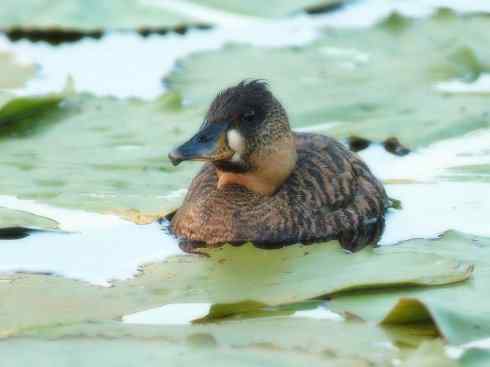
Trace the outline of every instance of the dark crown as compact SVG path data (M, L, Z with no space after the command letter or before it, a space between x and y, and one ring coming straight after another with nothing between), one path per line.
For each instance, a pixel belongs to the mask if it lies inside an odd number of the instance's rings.
M264 115L270 107L274 100L273 94L269 91L267 81L256 79L258 80L246 80L242 81L235 86L227 88L219 93L211 104L208 113L208 121L217 122L233 117L237 118L253 109L257 114Z

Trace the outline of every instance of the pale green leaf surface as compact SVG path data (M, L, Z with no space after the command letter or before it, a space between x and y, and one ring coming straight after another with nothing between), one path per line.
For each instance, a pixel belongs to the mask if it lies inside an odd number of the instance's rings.
M278 317L266 319L251 319L243 321L228 321L215 324L197 325L166 325L162 326L142 325L132 325L114 322L80 324L27 330L18 337L13 339L14 343L25 338L40 338L60 341L67 339L100 341L106 339L122 338L140 342L153 340L162 343L162 349L178 345L191 349L198 348L213 348L218 354L220 350L246 350L252 353L262 350L266 355L270 353L297 355L317 359L317 362L332 363L361 362L388 366L391 359L400 355L399 349L386 347L395 341L383 329L372 324L358 323L346 323L327 320L318 320L303 318L292 318ZM422 336L420 340L431 339Z
M181 109L178 96L170 94L151 102L135 100L119 100L111 98L97 98L86 95L66 97L62 106L52 113L40 116L36 114L42 99L14 99L0 110L0 125L4 124L5 128L0 130L0 143L2 172L0 182L0 193L33 199L60 206L96 211L109 211L132 208L148 212L159 212L175 208L182 196L174 191L186 188L199 165L188 164L178 169L173 168L166 155L185 135L189 135L201 122L201 113L193 109Z
M306 247L302 246L292 246L278 250L261 250L248 245L237 248L230 246L211 251L211 257L181 256L168 259L164 262L146 266L138 277L130 280L115 282L113 288L100 288L61 278L29 275L16 275L13 282L0 284L0 333L9 334L26 327L92 320L106 320L170 303L222 303L226 304L250 301L270 306L293 303L350 289L419 285L431 286L463 281L470 275L471 265L436 255L411 253L378 254L374 249L366 249L353 255L345 253L338 244L330 243ZM15 297L8 296L15 288ZM33 308L33 303L42 306Z
M276 328L270 328L273 334L256 324L250 324L266 334L258 338L251 336L238 325L234 327L219 327L225 331L218 331L185 327L146 328L146 330L134 332L136 328L122 329L123 335L114 339L113 334L120 334L117 330L111 330L110 326L105 325L105 331L99 336L93 330L86 336L84 332L75 332L73 337L52 340L27 338L10 338L0 343L1 360L12 366L31 366L34 359L39 367L58 365L95 366L104 360L104 366L132 366L136 365L155 366L169 365L188 366L204 365L221 366L272 366L276 367L312 365L330 367L368 367L374 363L378 366L389 366L389 358L393 353L377 347L371 351L359 351L345 355L338 355L336 350L323 343L325 351L312 353L308 351L309 345L302 340L296 348L284 348L276 344L280 331L293 326L276 321ZM377 337L376 333L371 333L371 340L363 340L367 344L374 345L376 341L386 339ZM330 333L320 331L319 335L308 335L308 340L316 340ZM357 340L362 339L351 333L349 338L351 343L359 347ZM298 333L299 328L306 330L300 323L296 322L294 326L298 335L307 336L305 332ZM327 330L330 325L325 323L315 323ZM240 340L234 343L223 338L233 336L233 341ZM260 342L252 343L257 338ZM104 334L112 335L104 338Z
M447 95L434 89L437 83L456 78L471 80L490 69L489 33L481 30L490 27L490 19L484 16L458 17L450 13L441 13L427 20L407 21L402 29L393 29L394 18L374 28L359 30L340 30L326 29L315 44L303 48L265 49L236 45L219 52L207 52L189 57L182 61L179 68L165 80L196 105L206 106L218 90L247 78L267 79L289 113L293 127L312 127L331 122L324 131L339 138L354 134L380 141L394 135L410 147L423 146L439 140L460 135L471 130L490 126L490 109L487 96L460 94Z
M50 218L43 217L27 212L9 209L0 207L0 229L4 228L15 227L33 228L40 229L58 229L58 223Z
M158 29L199 24L213 24L213 19L207 21L205 16L200 16L196 18L186 10L184 5L180 11L178 7L167 7L136 0L73 0L69 1L59 0L3 0L0 10L0 29L22 29L26 30L35 29L88 32L110 29L135 29L154 28ZM223 12L233 15L249 15L257 17L279 17L301 12L305 9L321 7L342 3L344 0L275 0L264 3L256 0L250 1L204 0L206 1L194 1L200 9L214 11Z
M300 12L305 9L314 8L319 6L326 7L341 4L345 0L270 0L266 2L254 0L245 1L237 0L190 0L197 4L207 6L219 10L253 16L266 17L276 17L285 16Z
M490 336L490 303L487 296L490 291L490 243L488 239L450 232L437 241L415 240L409 241L395 247L380 249L384 253L408 254L413 252L439 255L459 259L473 263L475 267L475 271L469 281L444 287L429 289L425 288L400 290L388 290L338 295L330 302L330 306L334 311L351 313L367 320L375 320L380 322L401 324L425 321L431 319L436 325L441 333L450 343L458 344L485 337Z
M30 64L21 64L15 60L14 56L10 53L0 52L0 90L5 89L10 89L19 88L23 86L26 82L34 76L35 72L35 67ZM1 97L0 99L0 106L1 104Z
M463 355L460 360L460 365L463 367L486 367L490 365L490 350L478 349L470 349L466 351Z
M161 28L168 28L190 23L195 24L193 18L155 6L147 5L140 1L134 0L73 0L69 1L61 0L3 0L0 9L0 29L22 28L27 29L52 29L90 31L109 29L136 29L148 27Z
M141 365L152 367L159 367L163 365L182 366L192 366L207 365L219 367L261 367L265 366L280 367L292 367L310 365L326 367L370 367L369 362L357 359L341 359L332 361L321 357L313 356L295 351L271 350L260 347L243 349L193 347L178 345L169 345L157 340L153 341L123 338L113 340L107 339L93 338L91 339L69 339L52 342L44 340L8 340L0 343L0 350L2 354L2 359L11 366L20 367L32 366L34 359L38 367L66 366L89 367L98 366L102 360L106 367L134 366Z
M459 365L457 361L451 359L446 355L443 344L439 341L423 342L416 351L410 355L407 359L401 366L404 367L458 367Z

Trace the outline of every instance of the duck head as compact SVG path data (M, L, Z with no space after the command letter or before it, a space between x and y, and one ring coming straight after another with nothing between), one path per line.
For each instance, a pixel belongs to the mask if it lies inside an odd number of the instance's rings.
M242 82L219 93L211 104L201 127L192 138L174 150L169 155L169 159L175 165L187 160L199 160L212 162L217 167L218 183L218 188L233 184L237 184L257 193L265 195L271 195L278 190L281 185L293 171L297 159L294 135L291 130L286 112L278 100L273 96L265 82L258 80L242 81Z

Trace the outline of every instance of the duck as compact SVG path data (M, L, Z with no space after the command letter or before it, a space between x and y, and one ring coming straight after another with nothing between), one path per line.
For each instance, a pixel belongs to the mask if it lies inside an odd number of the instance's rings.
M203 161L204 165L193 179L181 206L170 219L170 232L179 239L179 245L186 252L198 252L202 248L211 248L229 244L237 246L250 242L258 248L273 249L298 243L307 244L337 240L345 250L353 252L378 242L385 228L385 215L390 203L384 188L359 156L334 138L319 134L294 132L291 128L286 110L271 91L265 80L245 80L219 92L210 105L201 126L193 137L169 153L168 158L174 166L186 161Z

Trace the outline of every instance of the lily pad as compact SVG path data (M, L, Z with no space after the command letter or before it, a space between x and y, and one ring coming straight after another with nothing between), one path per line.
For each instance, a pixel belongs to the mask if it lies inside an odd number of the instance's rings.
M34 31L32 36L41 35L38 31L66 32L69 37L77 36L78 32L83 32L94 35L96 31L111 30L135 30L170 29L192 25L213 24L213 19L206 19L206 10L211 13L213 9L223 13L250 15L261 17L276 17L283 16L308 9L327 8L343 2L343 0L292 0L267 2L267 4L257 1L248 2L215 0L195 1L199 11L194 14L191 3L180 6L179 2L161 5L156 1L121 0L117 1L109 0L102 3L96 0L76 0L68 2L60 0L5 0L0 11L0 29L10 31ZM44 34L49 37L49 32Z
M19 227L41 229L48 229L52 230L60 228L59 227L58 223L52 219L40 216L30 213L22 211L14 210L9 209L0 207L0 230L6 228L15 227Z
M404 287L416 285L433 286L463 281L471 275L471 265L437 255L422 253L379 253L372 249L366 249L354 255L345 253L338 244L330 243L307 247L299 245L277 250L261 250L249 245L236 248L229 246L211 251L210 257L189 256L179 256L144 267L142 274L131 280L114 282L112 288L100 288L65 279L38 275L13 275L14 283L0 284L0 334L10 334L27 327L92 320L107 320L166 304L185 303L237 304L236 312L244 311L238 305L253 301L257 307L289 304L346 290L391 287ZM15 297L8 297L13 288L11 284L15 284ZM32 304L43 304L43 307L32 308Z
M18 366L19 350L24 350L22 355L27 361L43 348L40 358L35 358L38 366L51 366L55 360L62 365L69 361L76 361L82 366L90 366L104 360L105 365L136 364L143 363L147 366L156 366L161 364L231 366L262 366L266 365L283 366L296 366L310 364L317 366L392 366L391 359L401 358L412 349L407 347L402 351L393 345L393 341L382 328L362 323L343 323L325 320L316 320L296 318L275 318L271 319L248 320L244 322L225 322L214 325L185 326L171 325L164 327L129 325L113 322L80 324L28 330L20 336L1 341L2 360L10 366Z
M13 55L5 52L0 52L0 70L3 70L0 74L0 89L12 89L21 87L30 79L34 76L35 70L34 65L25 64L21 64L17 61L15 59Z
M61 109L47 116L26 119L24 124L16 124L6 137L0 132L1 163L0 188L2 193L35 199L57 205L89 210L123 212L136 217L126 210L135 209L144 213L164 213L178 205L175 193L187 187L199 164L188 164L178 169L172 168L166 157L168 151L180 141L191 135L200 123L208 102L219 89L243 77L266 77L285 103L295 127L316 128L321 132L328 131L337 138L355 133L380 140L395 134L411 146L424 145L436 140L490 125L490 108L484 96L465 95L447 96L431 88L436 81L457 76L463 78L486 70L487 51L485 33L477 30L487 26L490 20L484 17L458 17L440 14L430 20L409 23L405 29L395 32L385 24L365 31L326 31L316 44L302 49L265 49L249 47L232 47L220 52L191 57L170 79L171 85L193 101L195 106L181 107L179 93L170 93L154 101L120 100L82 95L67 97ZM7 120L0 110L0 126ZM284 78L285 74L302 76L294 79ZM373 54L374 44L384 45ZM399 90L405 91L406 95L395 97ZM465 37L471 31L479 36ZM419 54L430 55L420 61ZM446 29L454 29L454 35ZM11 105L4 112L12 110Z
M476 349L471 349L465 352L461 358L460 363L462 367L484 367L490 364L490 350Z
M0 93L0 144L4 139L24 135L28 135L35 131L37 125L37 121L58 107L63 97L58 95L33 97L15 97L7 93Z
M330 307L337 312L345 312L356 315L364 320L372 320L388 324L406 324L432 320L445 338L452 344L460 344L490 335L490 303L486 295L490 293L490 254L490 239L466 235L448 231L439 241L413 240L391 248L381 248L379 252L386 253L409 254L413 252L419 253L434 254L456 258L473 263L475 267L474 273L470 280L466 282L429 290L425 288L413 289L376 291L365 293L358 292L338 295L330 302Z
M278 250L259 250L249 244L236 249L229 245L221 250L210 251L211 259L203 259L199 257L186 257L183 264L180 260L166 263L165 270L157 265L146 267L144 278L138 278L135 282L144 281L147 287L156 280L167 278L169 273L180 274L180 284L166 284L167 290L174 294L183 288L188 289L187 297L194 302L203 301L214 303L236 303L250 300L271 306L292 303L325 295L348 289L375 288L390 286L437 285L458 282L466 279L471 273L471 265L445 258L433 258L429 261L426 255L409 258L405 255L391 258L377 255L375 250L367 249L355 255L346 254L336 243L332 242L309 247L295 246ZM379 271L380 268L386 269L382 275ZM385 264L398 264L391 268ZM422 267L430 272L421 271Z
M426 342L420 345L418 349L408 357L406 361L402 365L402 367L458 367L459 363L455 360L451 360L446 354L442 344L439 340L437 341Z
M57 205L89 210L112 211L134 208L146 212L159 212L175 208L181 195L179 190L186 187L198 167L192 164L178 170L173 168L167 158L167 153L176 143L200 124L200 112L190 108L181 108L179 96L171 94L151 102L135 100L121 100L110 98L97 98L87 95L66 97L62 106L53 113L38 116L38 112L46 107L56 106L60 99L15 99L4 106L0 111L0 125L6 125L0 131L0 142L2 170L0 181L0 190L3 194L35 199Z
M10 240L21 239L26 237L33 233L46 230L51 231L58 230L59 226L57 222L49 218L22 211L9 209L0 207L0 240Z
M379 141L394 135L410 147L417 147L490 125L490 109L486 95L447 94L437 91L435 86L438 82L455 79L471 80L490 69L489 34L483 30L490 28L490 18L483 16L458 16L449 12L442 12L426 20L406 20L404 28L393 28L391 19L372 28L360 30L341 30L325 29L316 42L303 48L269 49L234 45L218 52L208 52L192 56L181 61L178 69L165 80L169 86L184 95L191 102L202 107L206 106L218 90L246 78L262 78L269 81L273 90L284 103L294 127L309 128L316 127L337 137L356 135Z
M263 17L279 17L289 15L293 13L302 11L306 9L322 7L323 8L327 8L334 5L341 4L344 0L275 0L264 2L255 0L249 1L231 0L191 0L197 4L211 7L219 10L223 10L228 12Z
M6 30L14 28L35 29L58 29L91 31L109 29L135 29L148 27L171 28L184 24L195 23L191 17L187 17L179 13L166 10L162 7L147 5L141 1L131 0L107 1L102 2L95 0L78 0L72 1L54 0L4 0L0 9L0 29Z

